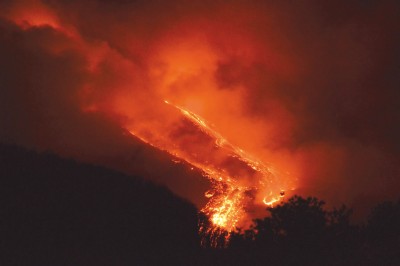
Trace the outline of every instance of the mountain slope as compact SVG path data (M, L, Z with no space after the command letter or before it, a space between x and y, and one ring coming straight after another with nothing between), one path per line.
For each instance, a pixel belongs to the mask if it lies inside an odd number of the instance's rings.
M197 213L195 207L174 195L168 190L136 177L127 176L111 170L64 159L48 154L39 154L16 147L0 145L0 227L2 246L2 265L122 265L163 263L186 264L197 250L198 241L197 230Z

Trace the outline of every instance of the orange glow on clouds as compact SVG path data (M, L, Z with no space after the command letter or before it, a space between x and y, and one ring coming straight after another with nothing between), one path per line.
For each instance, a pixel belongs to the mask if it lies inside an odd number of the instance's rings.
M273 166L274 154L263 147L274 135L281 134L280 126L290 120L290 114L284 113L286 121L279 122L272 117L267 123L248 114L246 103L247 84L238 82L225 88L217 74L221 66L233 58L246 68L256 61L259 53L251 39L244 36L220 33L211 27L202 28L202 23L192 27L200 27L195 30L178 24L176 28L161 34L149 48L151 55L145 58L146 70L138 68L132 61L125 58L105 43L91 42L86 41L77 33L70 34L66 26L61 26L54 12L39 1L30 1L23 4L17 3L10 8L8 17L23 28L47 26L64 33L74 45L60 47L59 51L72 48L84 53L87 60L87 70L94 76L78 91L83 112L100 112L112 117L131 133L150 145L161 149L201 170L206 178L213 184L206 196L210 200L202 209L216 226L232 232L237 226L246 225L251 217L247 217L246 209L259 205L269 205L281 199L280 192L295 188L294 178ZM227 75L236 75L235 71ZM182 35L176 33L182 30Z
M24 28L45 26L49 26L55 28L59 28L59 22L57 17L52 10L45 5L39 0L32 0L28 1L14 1L14 3L9 9L5 15L11 20L12 20L22 27Z
M151 86L155 93L150 101L153 109L148 111L157 116L150 119L137 118L132 102L132 114L128 109L123 113L133 121L125 125L132 133L154 146L166 151L200 169L213 183L212 189L205 194L209 201L203 210L215 225L229 231L248 223L246 209L254 205L270 205L282 199L280 192L295 189L295 177L275 169L271 164L273 153L266 157L256 158L267 154L259 143L264 143L269 134L276 134L275 128L246 114L245 99L246 86L240 85L227 89L220 87L215 74L220 63L227 55L220 54L203 34L190 34L173 39L170 35L167 40L161 39L160 44L156 45L149 62ZM160 105L160 99L166 99L164 102L180 111L180 114Z
M23 80L31 78L39 85L32 90L47 89L38 99L55 108L60 103L61 114L71 109L73 126L77 115L93 114L118 125L131 138L128 131L145 142L174 156L173 161L185 161L202 172L211 185L205 196L209 202L201 206L215 224L232 231L236 226L247 226L266 207L277 203L295 190L331 201L335 199L341 203L355 199L353 189L362 183L364 187L358 194L375 192L375 183L385 184L386 190L396 195L394 178L381 182L382 176L396 176L398 169L390 151L396 147L397 136L391 126L399 124L393 116L398 86L383 86L387 80L395 80L385 68L392 57L378 40L391 42L392 25L376 12L369 12L367 3L362 15L348 18L356 24L333 20L324 13L335 12L325 1L319 8L311 8L315 3L295 4L235 1L229 4L218 1L190 1L186 4L160 6L150 1L140 1L137 6L125 1L61 1L18 0L1 3L0 17L8 23L12 23L19 36L26 37L26 42L18 42L20 50L27 51L20 59L26 65L24 56L33 61L38 60L46 72L61 68L50 78L40 72L42 68L28 66ZM61 133L53 139L57 148L65 139ZM384 12L387 4L377 4ZM69 142L85 142L80 137ZM58 119L49 124L62 125ZM376 92L377 86L388 93ZM378 34L380 38L370 38L371 34ZM34 71L39 76L28 76ZM46 115L54 110L43 110ZM93 154L94 158L107 155ZM168 175L163 181L168 184Z
M199 29L195 33L187 32L176 36L169 33L159 39L151 49L151 55L148 59L149 78L148 91L140 91L129 97L129 88L124 89L128 94L119 92L115 104L115 110L119 110L126 119L123 125L132 133L153 146L164 150L201 170L205 176L211 180L212 188L205 194L209 201L202 209L210 218L215 226L231 231L240 226L247 226L252 217L245 211L256 206L271 206L282 199L282 190L288 193L296 187L296 177L285 170L274 167L274 153L262 147L261 143L272 142L269 138L282 133L281 125L287 129L290 116L287 112L276 111L278 116L267 123L246 113L246 84L239 84L226 88L220 86L216 73L221 65L232 56L246 65L252 64L257 52L249 40L243 39L226 46L233 47L230 52L217 49L223 39L220 35L216 43L211 39L214 35ZM233 40L229 37L228 42Z

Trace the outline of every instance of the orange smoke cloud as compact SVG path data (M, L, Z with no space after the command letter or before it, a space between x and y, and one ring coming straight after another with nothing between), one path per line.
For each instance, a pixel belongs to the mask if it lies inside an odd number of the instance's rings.
M2 16L13 21L20 26L25 29L30 27L34 27L49 26L55 28L59 28L59 23L58 18L50 8L44 4L39 0L31 0L29 1L15 1L2 10Z
M131 173L141 173L167 185L176 192L201 206L205 205L204 192L209 189L210 183L200 179L199 173L181 165L170 166L169 162L150 147L133 140L128 131L156 147L187 160L201 168L210 165L222 172L236 173L242 187L251 187L251 199L246 208L249 213L256 212L256 205L277 198L281 189L321 197L329 202L355 204L364 201L394 197L400 191L398 162L399 157L398 78L396 66L399 56L396 29L398 4L394 2L380 3L317 3L259 3L207 1L171 1L162 5L153 1L119 2L110 3L92 0L76 2L27 0L1 3L1 53L4 59L0 66L4 73L1 79L6 89L2 93L1 140L51 150L80 159L109 165ZM213 139L166 101L207 121L207 125L230 143L276 171L276 185L259 186L257 193L252 190L261 179L239 160L228 161L230 153L217 145ZM153 166L154 162L160 165L159 171Z

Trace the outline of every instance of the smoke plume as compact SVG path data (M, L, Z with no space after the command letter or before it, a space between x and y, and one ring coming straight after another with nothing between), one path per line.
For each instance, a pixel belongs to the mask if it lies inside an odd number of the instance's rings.
M0 2L0 141L49 151L80 160L103 164L131 173L141 174L168 186L177 193L201 206L205 203L203 195L209 185L197 170L184 165L171 163L169 157L131 135L165 148L176 139L192 153L207 154L212 147L203 144L208 142L196 137L177 110L168 105L166 101L185 108L207 120L209 124L230 142L265 162L272 165L290 181L292 192L320 197L333 204L344 203L362 209L380 200L398 197L400 190L400 109L400 64L399 40L400 6L397 1L300 1L293 2L259 1L122 1L86 0L80 1L45 0L17 0Z

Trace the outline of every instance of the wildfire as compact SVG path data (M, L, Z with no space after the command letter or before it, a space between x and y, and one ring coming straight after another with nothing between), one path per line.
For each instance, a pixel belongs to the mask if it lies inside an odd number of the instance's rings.
M81 97L85 99L82 108L85 112L101 112L118 114L112 117L125 117L123 123L130 133L149 145L165 151L174 156L173 161L177 163L184 161L192 168L199 169L205 177L210 180L211 189L204 194L209 201L201 210L209 219L213 226L200 225L202 229L213 236L220 236L223 230L225 235L229 239L229 233L245 223L247 214L254 206L263 204L270 206L281 200L287 187L284 178L269 164L244 150L235 143L233 135L256 136L249 132L255 132L261 128L253 125L253 120L239 120L237 111L242 97L240 86L229 92L217 89L215 82L216 65L224 62L223 56L218 54L201 36L187 36L183 42L175 40L171 42L159 41L162 46L153 48L158 56L148 60L152 70L148 75L152 79L151 86L155 88L151 93L135 93L135 97L131 97L131 82L136 82L137 78L130 78L131 73L138 72L134 64L106 45L86 42L75 28L57 17L57 13L38 0L31 0L29 9L22 5L13 5L8 18L24 29L39 27L48 27L55 31L61 32L80 47L79 51L87 51L88 70L94 75L101 75L103 69L118 67L118 73L122 70L129 76L126 88L116 81L111 85L118 88L109 99L93 97L98 86L101 90L103 85L89 83L82 87ZM182 99L193 99L192 105L207 103L210 113L221 111L218 107L221 101L229 98L225 106L230 112L234 111L229 122L236 123L238 129L249 127L248 132L230 130L229 140L215 127L200 115L183 106L167 101L141 105L141 101L148 99L151 94L159 99L173 97L175 101L183 103ZM186 88L187 84L192 84L190 94L183 95L170 91L179 87ZM61 46L52 45L51 49L57 54L67 48ZM238 50L250 46L245 43L238 42ZM134 100L140 108L132 108ZM179 42L179 49L175 48L175 42ZM245 61L249 60L253 57L250 53ZM103 67L96 66L104 63ZM196 101L197 96L200 100Z
M226 139L203 118L189 110L165 100L164 102L178 111L181 115L183 120L189 121L192 128L191 134L196 136L200 141L194 144L195 148L188 148L185 144L180 142L179 137L174 138L169 135L162 141L154 139L147 134L143 134L130 130L131 134L135 135L147 143L158 148L166 151L181 160L201 170L204 176L211 180L212 188L204 194L209 200L207 204L200 210L208 216L213 226L206 229L209 234L217 236L221 229L227 232L226 238L229 239L229 233L236 229L246 215L246 208L253 204L264 204L270 206L279 201L284 197L284 185L278 178L278 173L274 168L231 143ZM196 152L196 148L201 148L205 147L211 147L206 153ZM255 202L259 193L266 195L260 202Z

